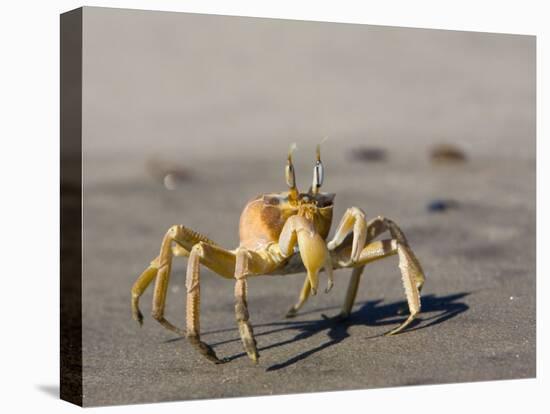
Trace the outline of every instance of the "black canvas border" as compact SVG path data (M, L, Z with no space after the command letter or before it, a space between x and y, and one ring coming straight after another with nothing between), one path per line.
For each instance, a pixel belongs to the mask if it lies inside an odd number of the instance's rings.
M80 8L61 14L60 19L60 395L62 399L81 406L83 401L82 350L82 51L83 8Z

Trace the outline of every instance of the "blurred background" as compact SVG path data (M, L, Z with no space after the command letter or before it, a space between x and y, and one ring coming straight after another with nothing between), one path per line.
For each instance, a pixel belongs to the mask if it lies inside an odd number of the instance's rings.
M530 377L535 376L535 37L528 36L97 8L85 7L84 11L83 56L83 292L84 404L93 405L404 385ZM336 315L343 299L350 271L338 271L333 292L312 298L297 319L286 320L282 317L298 295L304 276L257 278L250 282L249 303L261 355L260 367L255 367L243 356L233 316L233 284L204 269L202 281L202 338L232 362L221 366L210 365L186 344L149 318L151 291L141 299L146 321L142 329L130 318L130 286L158 252L164 233L171 224L184 224L230 249L238 246L238 219L246 202L259 193L285 190L284 165L289 145L294 142L298 186L305 191L311 184L315 145L324 139L322 154L326 174L323 190L336 193L335 222L349 206L362 207L370 218L383 214L400 224L427 273L422 318L411 331L391 338L380 336L402 320L397 311L405 299L396 257L367 266L352 319L342 326L320 317ZM174 263L166 314L169 320L183 327L185 258Z

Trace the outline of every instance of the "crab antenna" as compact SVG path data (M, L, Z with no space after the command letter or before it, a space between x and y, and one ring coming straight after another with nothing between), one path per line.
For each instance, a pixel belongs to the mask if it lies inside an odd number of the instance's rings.
M296 186L295 170L292 161L292 156L293 152L297 149L296 143L292 143L289 149L287 161L287 165L285 171L286 179L288 187L289 185L290 191L289 197L293 200L298 200L298 190Z

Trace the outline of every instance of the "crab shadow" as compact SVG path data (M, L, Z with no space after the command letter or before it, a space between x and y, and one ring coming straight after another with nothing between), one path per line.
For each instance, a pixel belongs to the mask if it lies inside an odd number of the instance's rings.
M339 343L351 335L347 332L351 326L377 326L396 325L402 322L407 313L407 305L405 301L383 304L383 300L361 302L360 307L347 318L341 321L338 317L328 317L323 315L322 319L303 321L292 319L287 320L255 325L256 328L261 328L255 336L258 337L270 335L278 332L292 330L297 332L292 338L257 348L262 351L282 346L309 338L326 331L328 340L320 345L292 357L284 362L267 367L267 371L273 371L285 368L316 353ZM436 325L446 321L468 310L469 306L460 300L471 294L468 291L445 296L427 295L422 298L422 313L401 335ZM239 336L228 340L212 343L213 347L240 340ZM247 356L244 352L228 357L230 361ZM234 331L234 329L224 329L204 333L205 335L228 331ZM304 315L319 312L319 310L303 312L299 315ZM383 336L383 334L378 334L365 339ZM329 310L335 308L327 308L321 310ZM275 328L265 330L263 328Z

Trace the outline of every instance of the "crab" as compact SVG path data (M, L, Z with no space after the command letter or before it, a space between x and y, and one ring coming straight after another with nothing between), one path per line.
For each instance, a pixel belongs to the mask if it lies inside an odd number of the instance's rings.
M203 235L183 225L174 225L169 228L162 241L159 254L136 280L131 291L131 305L133 318L142 326L143 316L139 308L139 299L150 284L155 281L151 316L167 329L187 338L190 344L209 360L217 364L228 360L218 358L213 348L200 339L200 290L201 264L218 275L234 282L235 315L244 348L253 363L258 363L259 356L247 305L247 279L263 275L285 275L305 273L306 277L297 302L286 312L286 317L295 317L310 295L315 295L318 290L320 270L324 270L328 277L326 293L333 287L333 270L344 268L352 268L351 278L338 320L349 316L355 301L362 273L368 263L397 254L410 316L385 335L397 334L410 325L420 312L421 304L420 293L425 280L424 273L404 234L393 220L380 216L367 221L365 212L357 207L347 208L331 240L327 242L332 220L335 194L320 192L324 176L319 145L317 146L312 185L308 192L302 193L297 188L292 156L294 147L290 146L285 169L288 191L262 194L249 201L242 212L239 225L240 245L234 250L225 249ZM180 329L167 320L164 315L167 292L173 257L188 257L186 276L186 331ZM389 233L390 238L374 240L385 232Z

